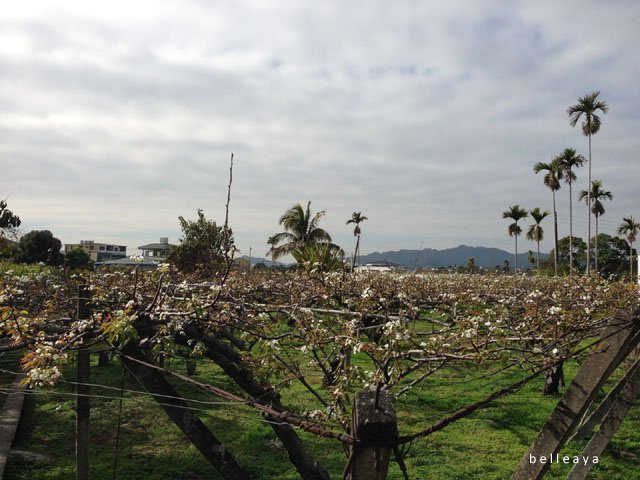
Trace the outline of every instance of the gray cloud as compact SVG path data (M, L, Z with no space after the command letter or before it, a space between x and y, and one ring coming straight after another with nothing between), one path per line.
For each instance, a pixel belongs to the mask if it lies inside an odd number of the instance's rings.
M636 58L638 5L630 1L604 5L594 1L572 1L551 5L532 2L371 2L216 2L191 1L100 6L62 2L55 8L35 5L10 7L0 22L0 160L3 196L10 195L11 208L23 218L25 228L48 228L68 243L91 237L136 246L166 235L178 239L177 215L194 216L198 207L217 220L223 220L229 154L236 153L231 218L242 253L266 251L266 237L278 230L277 219L291 204L311 200L314 208L328 210L323 225L349 250L353 234L344 224L352 211L362 211L370 218L363 227L363 252L395 248L444 247L464 243L512 248L500 213L512 204L551 208L551 195L531 169L536 161L549 159L569 145L586 154L586 137L568 125L565 108L590 90L599 89L611 106L600 133L594 137L594 174L616 195L601 223L611 233L622 217L637 212L638 136L639 63ZM567 191L559 191L560 235L568 234ZM577 207L576 229L584 229L586 207ZM580 188L586 188L585 170L578 172Z

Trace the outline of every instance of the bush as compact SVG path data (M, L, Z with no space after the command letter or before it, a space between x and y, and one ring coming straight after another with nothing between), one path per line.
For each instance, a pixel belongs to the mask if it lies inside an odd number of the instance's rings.
M68 268L75 270L84 270L90 268L90 258L89 254L80 248L77 247L66 253L65 259L65 263Z
M15 259L19 263L43 263L54 266L60 264L61 257L60 253L61 245L61 241L55 237L49 230L40 230L38 231L32 231L20 238Z
M198 208L198 219L194 221L186 220L180 215L179 219L184 237L180 240L180 244L170 249L168 261L174 264L182 273L208 275L220 271L225 263L225 241L228 243L227 248L233 248L233 240L230 229L227 234L229 238L225 239L224 228L216 225L215 221L207 220L202 210Z

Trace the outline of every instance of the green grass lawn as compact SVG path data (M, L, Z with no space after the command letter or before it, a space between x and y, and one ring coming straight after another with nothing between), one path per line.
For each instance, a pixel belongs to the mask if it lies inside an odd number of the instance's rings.
M503 479L508 478L557 403L558 397L542 396L542 378L512 394L428 437L417 441L412 446L406 461L412 479ZM128 391L124 394L116 478L154 480L187 478L190 471L207 479L221 478L148 395ZM51 456L51 461L40 466L9 465L5 475L6 480L66 480L74 478L74 411L73 384L61 383L52 390L36 390L27 396L19 432L13 448L41 453ZM299 478L271 429L264 419L249 408L219 404L220 400L189 387L175 384L185 397L210 403L192 403L204 421L244 468L259 479L294 479ZM459 407L484 397L489 393L520 378L523 372L519 371L482 378L491 368L484 365L460 365L441 370L420 387L397 401L398 422L401 435L420 430ZM94 388L91 415L91 479L96 480L112 479L119 412L118 390L122 371L117 361L106 367L96 367L97 358L92 357L91 382L117 388L113 389ZM630 480L640 471L640 409L635 405L589 478ZM346 459L342 446L337 441L321 439L299 432L310 451L331 473L332 478L341 478ZM201 360L196 378L233 390L226 378L215 365ZM282 393L285 403L301 410L310 408L310 397L297 384ZM547 478L565 478L570 466L554 466ZM585 446L585 441L564 448L563 453L577 456ZM125 390L141 390L131 377L125 376ZM567 382L575 375L577 364L571 363L566 366ZM395 462L390 469L389 479L403 478ZM2 367L8 369L16 358L4 355ZM170 367L184 372L184 366L180 360L172 360ZM4 388L11 383L11 377L3 373L0 377ZM72 364L66 371L66 380L75 378Z

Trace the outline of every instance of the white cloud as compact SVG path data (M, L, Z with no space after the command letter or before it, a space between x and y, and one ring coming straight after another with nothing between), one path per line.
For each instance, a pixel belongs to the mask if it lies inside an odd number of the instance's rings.
M237 240L243 251L266 252L266 237L278 230L277 219L291 204L311 200L314 208L328 210L323 223L338 241L350 245L353 237L344 223L353 211L363 211L370 219L364 226L363 251L397 248L444 247L462 243L512 246L500 213L512 204L550 208L551 196L531 167L572 145L585 154L586 138L568 125L565 110L579 96L598 88L612 107L594 141L594 175L617 195L602 220L611 233L622 216L637 213L638 146L638 64L634 47L639 41L635 23L640 7L634 3L564 2L552 5L529 2L268 2L65 2L11 4L0 21L0 164L2 168L2 196L9 195L12 209L22 217L25 228L49 228L64 241L105 236L132 246L152 240L164 231L177 238L177 215L193 216L199 207L222 222L229 154L235 152L236 164L231 213ZM568 232L565 188L559 194L561 236Z

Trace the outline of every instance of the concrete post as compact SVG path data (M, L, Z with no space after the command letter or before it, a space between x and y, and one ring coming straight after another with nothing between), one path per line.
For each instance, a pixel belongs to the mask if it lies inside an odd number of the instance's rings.
M376 389L378 390L362 391L357 393L354 400L353 413L353 431L356 443L353 447L350 463L350 480L385 480L387 476L389 463L393 447L398 437L397 422L394 404L392 395L386 390Z

